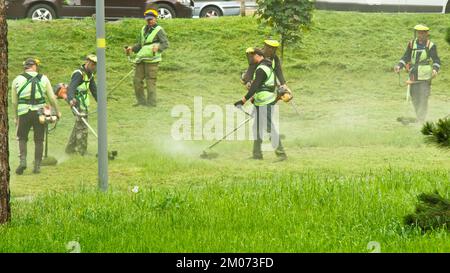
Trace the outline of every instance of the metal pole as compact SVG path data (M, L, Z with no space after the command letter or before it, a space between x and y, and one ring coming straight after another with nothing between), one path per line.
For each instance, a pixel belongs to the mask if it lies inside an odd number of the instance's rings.
M96 0L96 24L97 46L97 58L98 56L97 71L98 87L97 92L98 114L98 184L101 191L106 191L108 188L108 163L107 140L107 112L106 105L107 101L106 94L106 64L105 49L106 45L105 34L105 15L104 0Z

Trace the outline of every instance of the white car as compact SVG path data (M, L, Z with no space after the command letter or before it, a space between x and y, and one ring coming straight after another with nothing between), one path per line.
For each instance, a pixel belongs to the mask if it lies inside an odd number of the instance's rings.
M203 17L211 18L223 16L234 16L240 14L240 0L194 0L194 7L193 16L194 18ZM256 9L257 5L255 0L245 0L245 4L247 9Z
M345 11L361 11L378 12L382 11L389 12L426 12L449 13L450 11L449 5L450 1L448 0L316 0L316 9L323 9Z

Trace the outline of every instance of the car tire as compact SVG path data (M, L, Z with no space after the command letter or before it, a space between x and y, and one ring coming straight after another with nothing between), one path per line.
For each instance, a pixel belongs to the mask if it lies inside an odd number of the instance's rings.
M31 20L44 21L49 21L55 19L56 19L56 13L54 9L50 6L45 4L38 4L33 6L28 10L27 17L33 19Z
M216 18L222 16L222 13L220 9L214 6L208 6L201 10L200 17L209 18Z
M176 18L176 14L174 10L170 5L164 4L158 4L158 18L161 19L171 19Z

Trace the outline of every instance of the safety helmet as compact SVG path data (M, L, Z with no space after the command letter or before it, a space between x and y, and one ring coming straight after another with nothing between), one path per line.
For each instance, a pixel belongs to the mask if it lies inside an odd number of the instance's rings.
M249 54L250 53L254 53L255 49L256 48L250 47L246 49L246 53Z
M97 63L97 56L93 54L89 54L86 58L87 61L90 61L94 63Z
M269 40L265 40L264 43L265 44L271 47L272 47L276 48L280 46L280 44L277 40L273 40L267 39Z
M149 9L144 12L144 19L146 19L146 20L158 17L158 13L157 10L153 9Z
M430 30L428 26L427 28L427 26L422 24L419 24L415 26L414 29L414 30L419 31L428 31Z
M41 63L39 59L33 58L28 58L23 62L23 66L26 67L31 67L33 65L39 66Z

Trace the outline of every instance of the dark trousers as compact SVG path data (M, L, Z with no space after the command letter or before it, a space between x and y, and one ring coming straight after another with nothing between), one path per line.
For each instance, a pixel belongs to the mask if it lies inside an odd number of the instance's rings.
M46 126L39 122L39 116L37 111L31 111L31 109L28 113L19 116L17 132L17 137L19 141L19 156L21 161L26 161L27 153L27 144L29 132L31 128L33 128L35 148L35 161L40 162L43 156L43 145L45 133Z
M159 63L147 63L141 62L143 63L136 64L136 68L135 72L134 81L135 97L136 95L137 102L143 105L149 105L156 106L156 84L158 68ZM147 93L147 98L145 97L144 86L144 80L146 81Z
M255 121L253 129L254 134L253 155L255 157L262 157L262 150L261 148L263 140L264 133L266 132L270 134L271 143L277 155L283 155L285 154L278 131L277 131L273 122L273 114L275 102L269 105L261 106L255 106Z
M428 106L428 101L431 91L431 82L429 81L419 81L415 83L410 85L410 93L413 105L415 110L416 116L419 122L424 122L426 118Z

